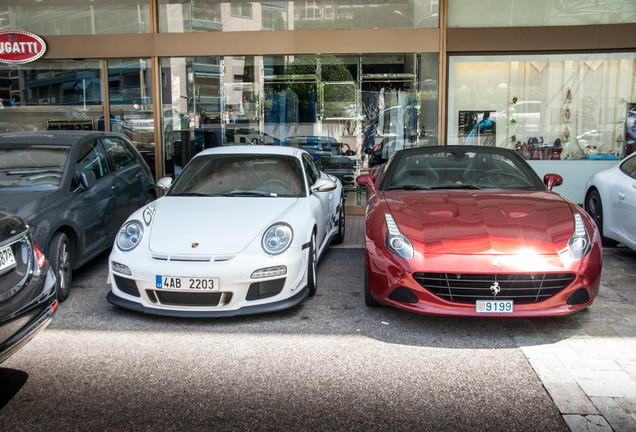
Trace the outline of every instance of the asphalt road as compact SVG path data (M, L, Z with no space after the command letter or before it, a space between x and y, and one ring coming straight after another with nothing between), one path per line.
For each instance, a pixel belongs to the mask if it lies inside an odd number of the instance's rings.
M366 308L362 297L364 256L362 249L331 249L318 267L318 294L295 309L274 314L228 319L176 319L147 316L116 308L106 302L107 253L76 272L70 298L60 306L50 326L0 367L0 431L121 431L225 431L313 430L322 431L441 431L486 430L509 431L570 430L510 333L509 322L498 318L462 318L421 316L387 308Z

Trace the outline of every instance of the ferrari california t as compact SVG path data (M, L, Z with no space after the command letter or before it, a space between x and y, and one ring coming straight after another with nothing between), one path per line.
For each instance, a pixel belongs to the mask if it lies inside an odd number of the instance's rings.
M416 148L398 151L382 168L358 177L356 183L367 188L369 195L366 212L365 245L366 250L365 301L370 306L381 304L426 314L512 316L555 316L573 313L588 307L598 294L602 262L600 235L593 220L578 206L550 190L563 182L558 174L547 174L542 181L522 158L512 150L490 147L446 146Z
M269 146L232 146L209 149L196 155L173 182L170 178L159 179L158 186L167 191L166 195L132 214L119 231L109 259L109 282L112 288L106 299L114 305L155 315L203 317L227 316L276 311L293 307L316 292L316 264L331 241L342 241L345 234L343 188L339 180L318 170L308 152L297 148Z

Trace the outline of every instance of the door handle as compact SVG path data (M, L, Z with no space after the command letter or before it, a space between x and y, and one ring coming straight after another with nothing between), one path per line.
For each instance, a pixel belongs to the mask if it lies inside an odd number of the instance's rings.
M626 197L625 193L621 192L618 192L618 196L620 200L624 200Z

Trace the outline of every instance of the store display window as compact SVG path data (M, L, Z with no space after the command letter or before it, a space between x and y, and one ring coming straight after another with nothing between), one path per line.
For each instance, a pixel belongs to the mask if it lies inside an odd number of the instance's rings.
M317 0L311 1L301 0L281 2L235 2L212 0L159 0L159 31L166 33L224 31L311 30L332 30L398 28L439 28L439 0L392 0L386 1L342 2L330 0Z
M148 0L105 0L89 1L50 0L42 1L9 0L0 3L0 21L3 30L7 29L28 31L42 36L47 35L70 35L126 34L150 33L150 6Z
M448 144L487 145L514 148L527 160L606 160L619 159L634 151L633 123L636 103L636 53L617 53L613 54L451 57L449 64Z
M38 61L21 65L0 64L0 81L4 84L0 89L0 125L3 132L66 129L94 130L103 124L102 82L100 75L100 63L96 60L78 60L74 61L54 60L38 60Z

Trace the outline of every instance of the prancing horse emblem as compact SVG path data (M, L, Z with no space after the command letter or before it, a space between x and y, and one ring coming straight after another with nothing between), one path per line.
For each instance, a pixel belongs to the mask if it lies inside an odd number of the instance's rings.
M199 245L199 243L195 243L197 242L191 244L192 249L193 248L197 248Z
M499 285L498 282L495 281L490 287L490 290L494 297L495 296L501 291L501 289Z

